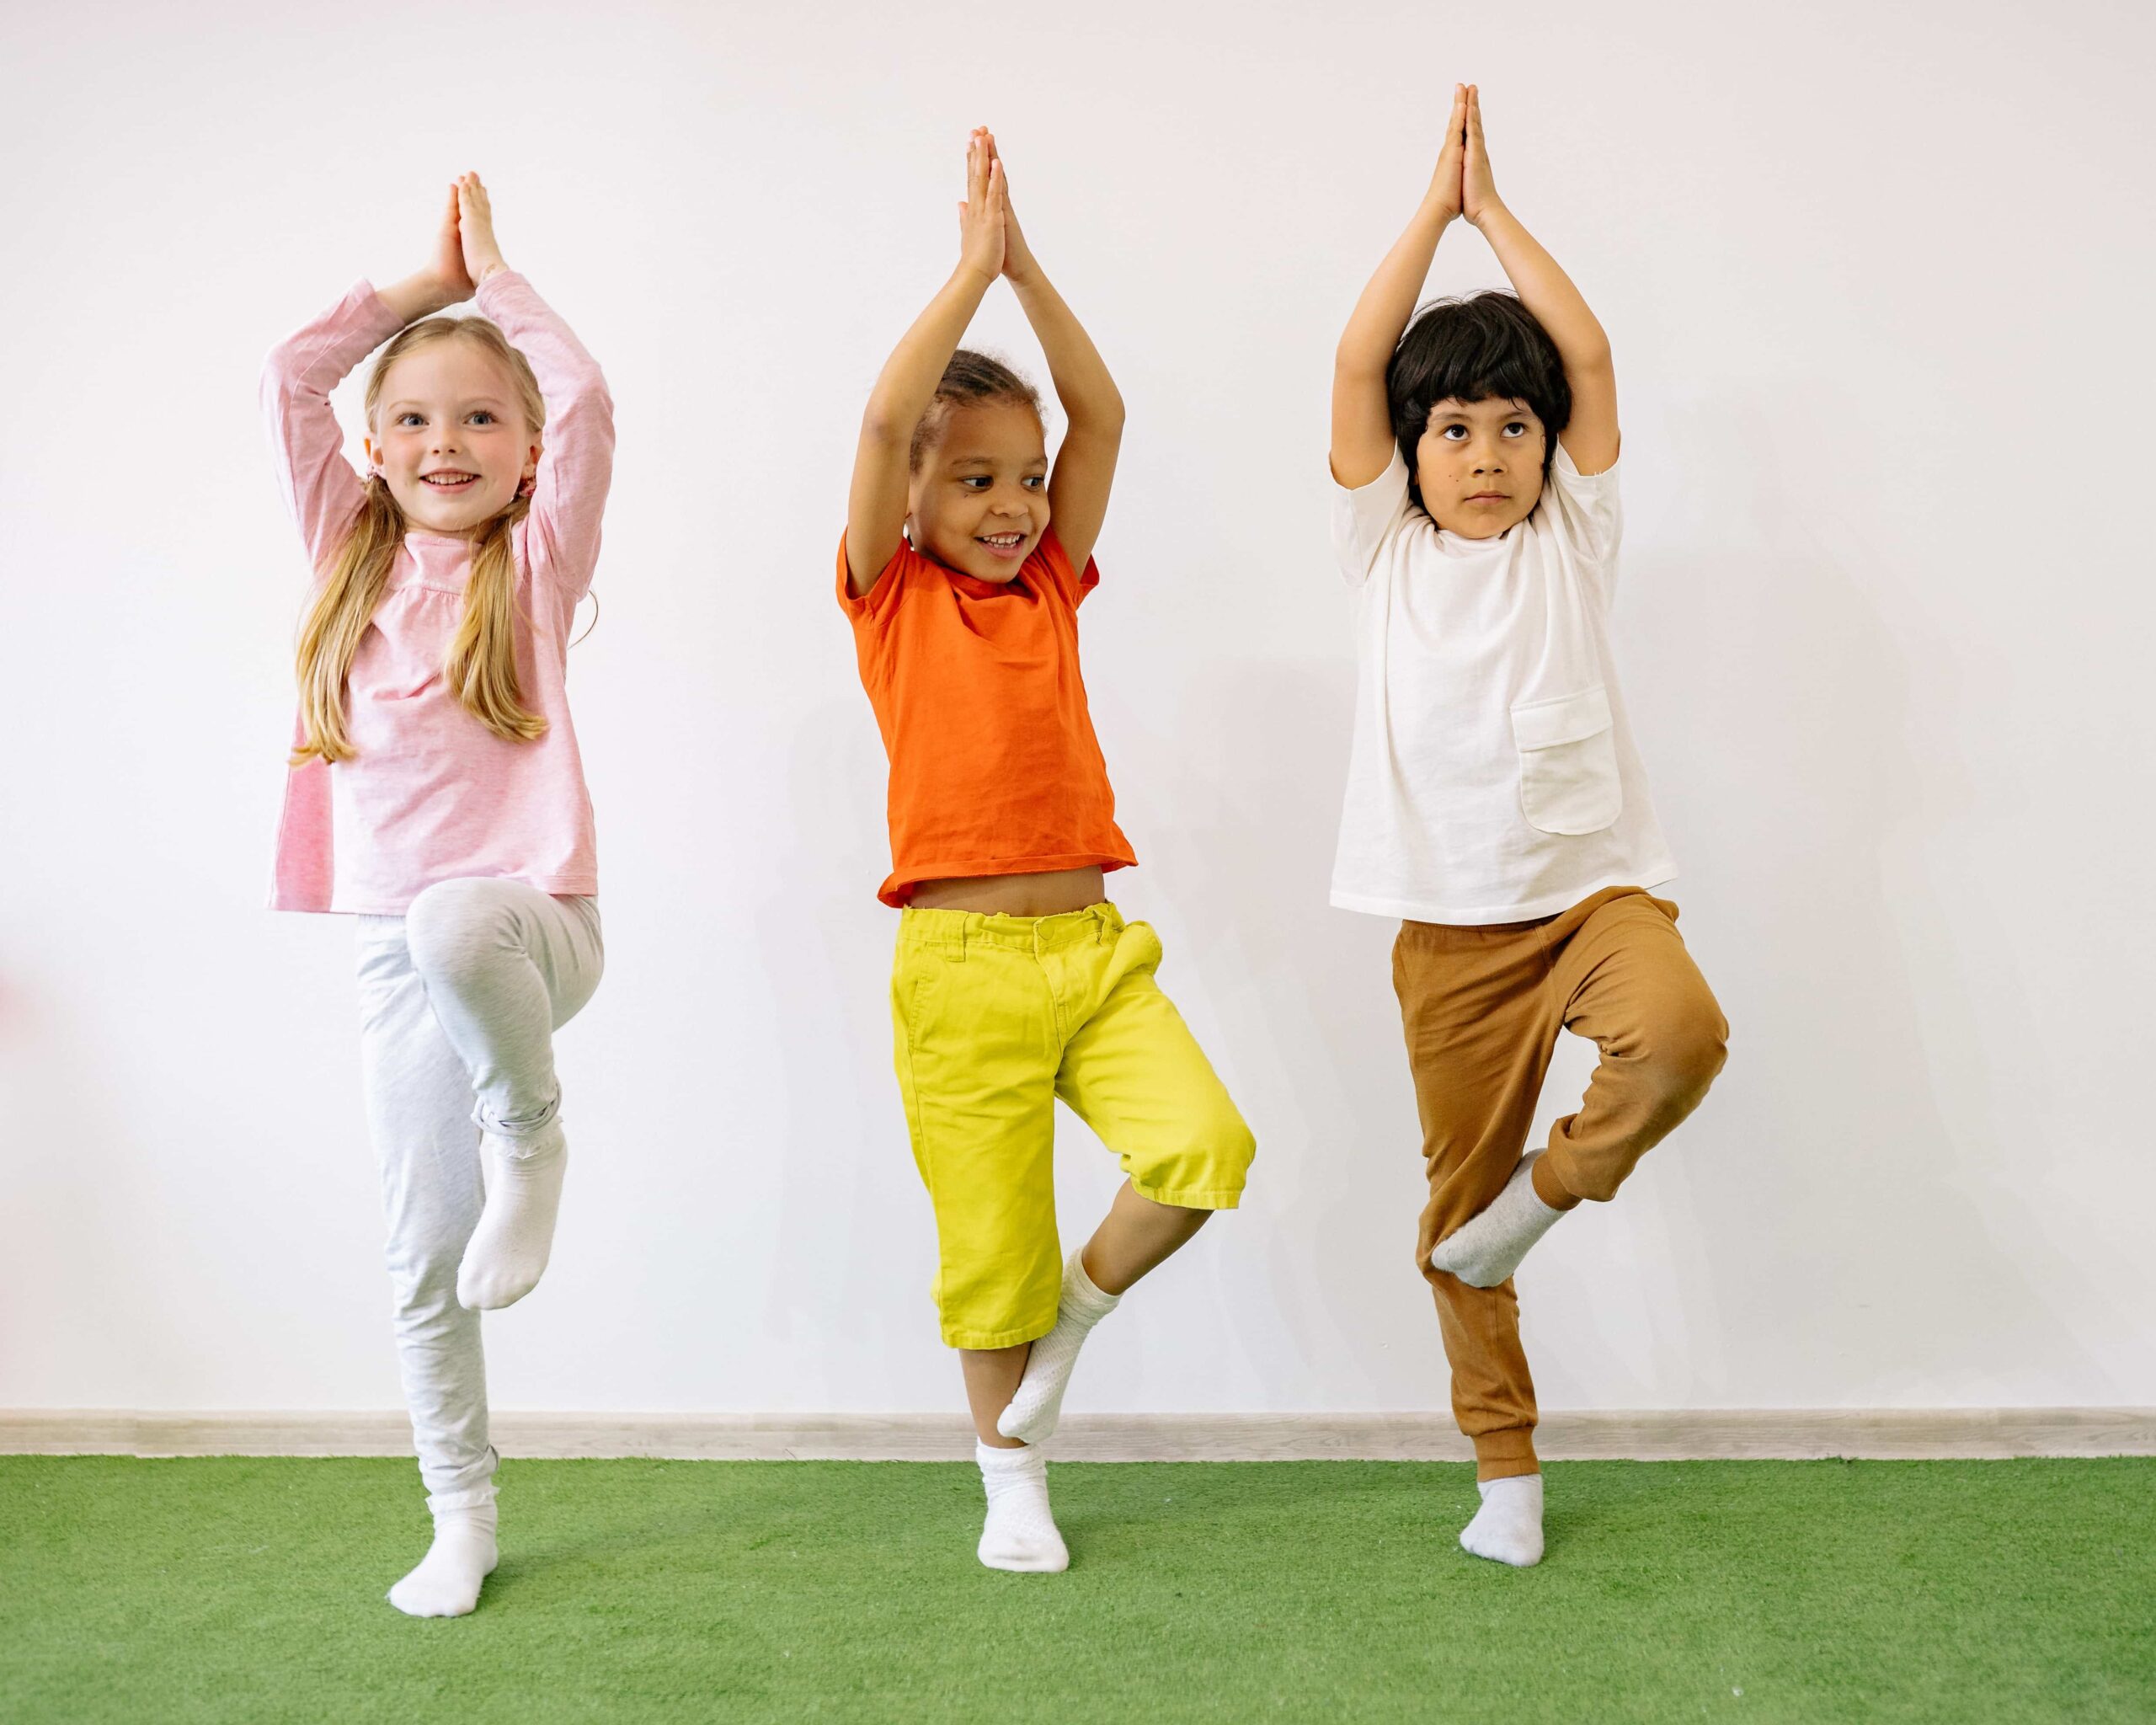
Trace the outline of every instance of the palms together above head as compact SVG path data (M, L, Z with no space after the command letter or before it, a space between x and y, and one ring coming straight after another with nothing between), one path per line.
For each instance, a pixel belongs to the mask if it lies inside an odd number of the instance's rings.
M1467 109L1463 142L1462 183L1462 213L1470 224L1479 226L1485 216L1502 207L1495 189L1484 139L1478 86L1469 85L1466 93Z
M1486 214L1502 207L1496 192L1484 140L1477 85L1456 85L1444 142L1433 174L1429 195L1447 217L1458 214L1476 227Z
M453 181L449 187L447 203L436 234L430 262L430 272L439 283L442 299L450 304L469 297L476 286L466 265L461 229L458 185Z
M493 274L507 268L494 233L490 197L476 171L460 175L454 186L459 210L459 227L463 266L474 287Z
M1002 188L1002 206L1004 216L1004 248L1003 274L1016 285L1034 275L1036 264L1011 202L1006 171ZM1002 170L1002 159L993 134L984 130L982 133L990 158L999 170Z
M958 206L962 261L993 280L1005 269L1006 200L1001 164L995 154L992 138L985 128L976 128L969 139L967 155L967 199Z
M465 173L450 183L446 203L435 236L429 267L444 303L453 304L471 297L479 283L492 274L507 267L494 236L490 199L477 173Z

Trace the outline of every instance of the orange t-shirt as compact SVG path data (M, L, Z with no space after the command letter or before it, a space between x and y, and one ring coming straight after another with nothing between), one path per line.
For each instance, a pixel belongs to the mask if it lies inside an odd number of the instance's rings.
M1045 872L1097 864L1110 870L1137 860L1113 818L1113 795L1090 718L1079 663L1076 608L1099 579L1092 560L1077 574L1051 526L1007 585L985 581L949 569L902 542L866 597L851 595L843 537L837 556L837 595L853 626L859 669L890 760L888 810L894 869L878 891L883 903L903 907L915 884L927 879Z

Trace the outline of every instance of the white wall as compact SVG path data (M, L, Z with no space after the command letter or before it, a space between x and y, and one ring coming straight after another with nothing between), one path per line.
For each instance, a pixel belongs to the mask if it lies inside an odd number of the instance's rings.
M1499 190L1577 280L1614 339L1623 390L1628 532L1618 629L1627 694L1683 876L1684 929L1735 1026L1731 1065L1709 1103L1610 1205L1568 1221L1524 1276L1528 1335L1547 1407L2156 1404L2143 993L2151 974L2149 393L2150 15L2128 5L1782 8L1366 5L1352 30L1291 8L770 5L148 6L17 10L0 74L3 611L0 614L0 1406L291 1410L396 1406L371 1173L357 1097L349 927L263 911L302 565L254 418L263 350L363 272L386 281L418 265L448 175L485 172L507 251L589 340L617 395L622 441L595 633L573 656L573 694L600 820L610 977L562 1045L576 1159L548 1282L488 1331L498 1406L551 1410L908 1410L958 1403L926 1296L931 1237L889 1073L882 755L830 585L853 426L875 367L949 266L964 129L996 126L1030 236L1118 372L1130 425L1086 642L1095 714L1142 867L1112 885L1166 941L1165 975L1260 1135L1250 1198L1131 1302L1083 1387L1095 1409L1371 1410L1444 1406L1437 1326L1410 1259L1421 1167L1380 921L1326 905L1352 697L1348 601L1328 562L1324 452L1331 347L1357 291L1421 194L1453 80L1481 83ZM1060 1192L1074 1226L1113 1189L1109 1159L1070 1121ZM1432 291L1502 285L1487 246L1463 226L1444 242ZM1043 373L1007 294L976 330ZM1568 1040L1543 1118L1569 1109L1590 1050Z

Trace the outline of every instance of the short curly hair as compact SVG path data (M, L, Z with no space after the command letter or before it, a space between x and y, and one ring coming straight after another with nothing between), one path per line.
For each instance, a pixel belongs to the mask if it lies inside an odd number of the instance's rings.
M1417 451L1435 404L1450 399L1467 403L1490 399L1524 401L1541 420L1545 434L1542 476L1546 484L1559 435L1570 421L1572 394L1561 355L1546 332L1514 294L1492 290L1430 302L1418 309L1397 344L1386 369L1385 385L1394 432L1408 470L1411 496L1417 508L1425 508L1417 475Z
M1008 366L990 355L962 347L955 350L938 382L933 398L915 428L909 448L909 473L918 472L930 448L939 440L952 406L992 401L1025 405L1039 419L1043 404L1038 391Z

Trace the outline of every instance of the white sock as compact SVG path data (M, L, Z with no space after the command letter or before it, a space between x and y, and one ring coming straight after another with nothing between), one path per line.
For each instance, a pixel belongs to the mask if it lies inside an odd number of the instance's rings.
M1511 1276L1527 1252L1565 1212L1547 1205L1534 1190L1531 1170L1542 1152L1538 1151L1525 1156L1496 1199L1468 1222L1438 1243L1430 1254L1430 1264L1476 1288L1495 1287Z
M1059 1572L1068 1568L1069 1552L1052 1516L1047 1487L1044 1455L1032 1447L1003 1450L976 1440L976 1457L984 1481L988 1509L977 1554L985 1567L1030 1573Z
M498 1562L496 1507L490 1503L483 1508L441 1511L435 1515L434 1542L420 1563L388 1590L387 1599L398 1610L414 1616L452 1616L470 1614L475 1608L484 1578L494 1571Z
M1530 1567L1539 1562L1543 1555L1543 1480L1540 1472L1478 1482L1482 1506L1459 1536L1461 1546L1473 1555L1516 1567Z
M566 1139L555 1125L526 1146L487 1133L481 1142L486 1166L486 1196L482 1217L467 1246L457 1274L457 1299L471 1310L499 1309L515 1303L535 1288L546 1268L552 1241L567 1156Z
M1091 1327L1118 1305L1121 1296L1106 1294L1094 1284L1083 1268L1081 1252L1074 1252L1065 1266L1056 1322L1049 1332L1033 1343L1022 1381L1010 1403L997 1418L1000 1434L1033 1445L1053 1435L1059 1421L1062 1402L1077 1354Z

